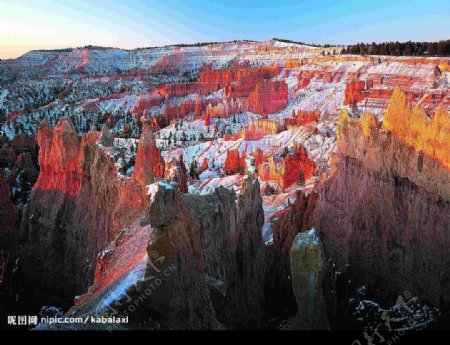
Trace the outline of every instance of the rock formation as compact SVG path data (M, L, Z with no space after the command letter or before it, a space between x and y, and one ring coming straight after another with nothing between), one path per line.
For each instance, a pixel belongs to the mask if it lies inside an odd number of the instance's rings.
M265 289L267 294L279 296L277 299L266 299L266 312L270 315L281 315L290 316L297 312L297 304L293 292L290 256L291 248L295 237L298 233L303 232L311 228L313 224L312 221L313 214L317 200L318 195L315 191L308 195L298 190L295 202L290 206L283 210L281 214L275 214L276 218L273 222L273 243L267 248L266 281Z
M237 200L235 193L220 187L213 194L204 196L182 195L174 185L159 184L150 186L151 204L146 216L155 230L155 237L150 240L148 249L149 259L156 252L163 258L160 268L165 269L172 265L176 267L176 274L163 280L161 288L154 293L147 307L154 313L162 315L159 321L165 327L194 329L199 328L221 328L221 323L228 329L258 328L262 322L264 298L264 247L261 235L263 220L262 202L259 192L259 183L246 176L243 184L243 188ZM147 275L152 274L153 266L148 264Z
M318 232L323 242L325 254L335 266L334 271L348 274L354 286L368 285L368 289L377 295L380 301L391 303L404 290L437 306L448 307L450 302L448 292L450 279L447 268L449 264L450 196L450 173L444 158L450 156L449 145L444 142L449 136L447 118L443 112L435 119L442 124L437 127L431 122L425 123L416 119L418 111L413 109L411 114L402 96L396 91L382 125L373 115L364 114L359 121L351 119L345 111L340 115L338 131L338 152L333 158L332 174L321 189L314 217ZM424 133L417 133L417 126L429 126L429 130L435 135L426 148L422 145Z
M257 84L255 90L250 94L249 99L249 110L254 113L265 115L275 113L283 109L287 106L288 90L287 84L283 81L279 81L271 82L266 81Z
M242 173L245 169L246 167L245 160L246 156L245 151L241 157L238 150L235 150L231 149L227 152L227 156L224 163L224 167L223 170L225 174L229 175L238 173Z
M264 119L253 121L240 132L236 137L241 137L246 140L258 140L267 135L273 135L278 133L280 128L277 122L275 121Z
M155 274L153 259L160 259L161 263L158 269L164 271L172 267L176 269L175 273L161 279L160 287L154 290L146 305L152 313L160 316L157 320L164 328L175 329L218 329L222 327L215 317L215 313L210 299L209 290L204 280L205 270L198 220L192 210L184 200L176 185L169 185L160 183L151 186L150 195L151 203L147 213L147 218L154 230L147 249L149 257L146 274L146 280L152 283L151 277ZM148 288L144 282L142 289Z
M38 133L40 174L24 212L20 231L22 247L21 260L27 283L39 287L39 296L28 296L33 299L42 298L41 302L68 304L76 294L83 292L93 280L96 256L118 233L124 227L143 215L146 198L146 193L143 184L153 182L152 178L161 173L161 160L155 166L152 161L146 160L149 155L145 150L150 150L150 158L158 157L152 134L144 134L138 150L134 179L124 179L119 177L115 159L116 152L113 147L107 147L112 141L107 129L103 128L102 132L90 132L83 136L80 143L69 119L62 119L53 130L46 121L41 124Z
M160 178L164 177L164 170L165 172L164 161L156 144L153 133L149 130L144 130L139 141L139 146L136 157L136 162L132 177L144 187L153 182L156 178Z
M165 169L165 179L171 180L177 183L181 192L186 193L188 192L187 177L187 172L183 157L181 154L178 159L174 159L168 162Z
M314 122L318 122L320 119L320 112L316 111L297 111L297 113L294 109L292 112L292 116L291 117L286 119L285 121L287 126L304 126Z
M365 88L365 83L366 82L355 79L357 80L352 80L347 83L346 86L343 103L345 105L355 105L366 97L366 94L364 94Z
M445 167L450 170L450 157L449 153L450 141L450 115L443 107L439 107L436 111L432 119L425 115L424 110L417 106L412 107L408 104L406 95L397 86L392 96L392 100L387 109L383 121L383 128L389 130L397 137L408 145L414 147L415 151L420 152L424 155L435 159Z
M298 307L297 318L290 327L302 330L324 330L329 329L329 324L326 311L325 302L322 290L322 281L324 266L324 257L320 242L313 229L309 231L297 234L294 240L290 253L290 265L291 269L293 290L295 295Z
M248 97L250 93L254 90L257 83L262 81L271 79L281 72L281 68L277 66L272 66L250 67L247 61L240 64L236 63L227 68L219 69L214 69L209 65L203 68L196 82L176 83L166 84L158 89L160 95L164 96L169 95L170 98L175 97L185 96L192 93L197 93L201 95L207 95L220 89L225 88L225 93L227 97L235 98L236 97Z
M9 184L6 181L5 177L0 172L0 237L5 234L15 230L17 225L17 221L19 220L19 216L17 208L11 200L11 193ZM1 245L2 244L0 241L0 247L3 248Z
M300 185L313 176L315 169L315 164L309 158L305 148L301 145L294 144L294 145L291 151L287 150L279 163L274 156L269 157L256 153L254 154L258 170L258 176L264 181L272 181L278 183L281 188L284 189L289 187L296 183Z

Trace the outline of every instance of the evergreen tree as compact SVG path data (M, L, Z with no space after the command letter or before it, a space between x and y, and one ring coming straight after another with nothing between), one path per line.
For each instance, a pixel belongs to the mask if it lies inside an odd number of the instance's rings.
M427 55L430 56L435 56L437 52L437 47L435 43L431 42L428 44L427 51Z

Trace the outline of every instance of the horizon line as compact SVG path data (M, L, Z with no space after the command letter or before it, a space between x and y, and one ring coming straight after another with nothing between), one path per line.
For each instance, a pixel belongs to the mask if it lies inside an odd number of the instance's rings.
M76 47L46 48L29 50L15 58L0 58L1 61L9 61L18 59L32 52L41 52L64 51L73 51L73 50L90 48L97 49L116 49L129 52L138 50L151 49L160 49L174 47L198 47L219 44L246 42L253 43L263 43L273 41L278 41L284 43L290 43L300 45L309 46L315 48L320 48L345 47L360 44L369 44L374 43L378 44L395 42L404 43L410 42L413 43L431 43L445 41L447 40L445 39L430 41L416 41L412 40L404 41L376 41L358 42L350 44L310 43L288 39L274 37L266 40L244 39L240 39L221 41L201 41L193 43L177 43L161 45L136 47L130 49L117 46L106 46L91 44Z

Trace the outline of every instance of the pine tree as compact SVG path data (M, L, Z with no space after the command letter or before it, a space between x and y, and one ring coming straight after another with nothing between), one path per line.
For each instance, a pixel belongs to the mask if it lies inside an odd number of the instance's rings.
M192 179L198 179L199 177L199 175L197 171L197 162L194 156L193 159L190 165L189 174Z
M437 45L435 43L431 42L430 42L427 47L427 55L430 56L435 56L437 52Z
M305 175L303 171L300 171L298 174L297 181L297 185L299 186L303 186L305 183Z

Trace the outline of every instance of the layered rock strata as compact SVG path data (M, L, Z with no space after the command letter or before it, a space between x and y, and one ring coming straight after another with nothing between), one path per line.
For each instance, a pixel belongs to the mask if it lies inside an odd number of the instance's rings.
M449 307L450 301L448 293L450 277L447 267L450 263L450 189L450 173L444 158L450 156L449 146L441 141L449 137L448 126L449 116L443 110L435 119L417 118L417 110L409 107L400 93L396 90L382 125L373 115L365 114L358 120L351 119L345 111L340 115L338 131L338 153L334 154L332 174L321 189L314 217L318 232L322 240L326 257L331 259L327 266L339 275L345 273L351 279L351 284L355 289L363 285L381 302L391 303L404 289L436 306ZM421 139L426 133L416 131L419 126L435 130L432 140L428 140L426 149ZM329 305L332 310L334 301L343 299L332 285L328 290L338 295L329 298ZM403 123L399 126L392 126L393 123ZM441 123L438 127L433 121ZM329 276L333 280L334 273Z

